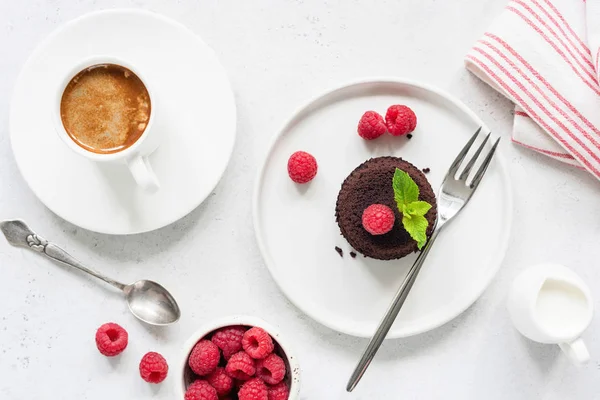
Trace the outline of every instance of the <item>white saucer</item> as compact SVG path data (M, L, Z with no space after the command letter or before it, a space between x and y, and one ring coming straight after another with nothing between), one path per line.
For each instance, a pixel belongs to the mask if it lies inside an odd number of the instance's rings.
M21 173L33 191L48 208L69 222L93 231L111 234L130 234L154 230L174 222L194 209L211 193L225 170L235 142L236 110L233 94L226 74L212 50L190 30L178 23L157 14L138 10L109 10L85 15L64 25L39 45L24 66L16 84L10 110L10 129L13 151ZM56 81L68 66L93 55L111 55L127 60L139 67L156 92L156 127L164 137L160 148L149 158L162 186L158 194L148 195L138 188L126 167L95 164L77 155L64 145L53 129L51 107Z
M268 268L281 289L295 305L317 321L340 332L363 337L372 335L416 255L393 261L381 261L365 258L360 254L354 259L350 257L351 247L341 235L334 216L336 200L341 183L352 170L365 160L376 156L391 155L403 157L420 168L432 168L427 176L436 192L452 160L479 126L484 126L476 115L456 99L434 88L408 81L392 79L378 79L354 83L326 93L308 104L292 117L276 137L259 173L254 194L254 222L258 243ZM435 244L398 318L389 333L388 338L404 337L431 330L459 315L479 297L497 272L505 252L510 232L512 209L511 189L502 158L498 153L470 203L460 216L448 225ZM412 139L386 136L371 142L364 141L356 133L357 121L366 110L375 110L383 114L391 104L407 104L416 112L419 122ZM306 150L316 157L319 167L317 176L311 183L299 187L288 178L286 166L288 157L296 150ZM335 245L343 249L343 259L334 249Z

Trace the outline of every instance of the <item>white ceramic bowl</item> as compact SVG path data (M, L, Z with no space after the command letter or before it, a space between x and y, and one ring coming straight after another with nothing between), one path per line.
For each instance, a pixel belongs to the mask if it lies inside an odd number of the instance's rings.
M175 366L179 376L176 380L175 386L176 400L183 400L187 386L191 383L191 371L188 365L188 358L193 348L197 342L212 332L220 328L235 325L240 325L252 327L254 326L262 328L270 334L276 344L275 351L281 354L286 364L287 371L286 380L288 383L290 391L288 400L298 400L300 391L300 368L296 357L290 348L288 343L283 340L278 329L259 318L250 316L243 316L231 316L212 321L206 324L196 331L184 345L182 349L182 353L180 358Z

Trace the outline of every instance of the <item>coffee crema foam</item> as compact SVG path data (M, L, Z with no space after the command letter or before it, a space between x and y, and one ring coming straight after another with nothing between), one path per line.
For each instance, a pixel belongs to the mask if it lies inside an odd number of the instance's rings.
M61 120L66 131L73 141L86 150L101 154L109 154L119 152L133 145L141 136L145 130L150 119L151 107L150 97L147 89L139 77L127 68L113 64L99 64L87 68L76 75L68 84L63 93L60 106Z

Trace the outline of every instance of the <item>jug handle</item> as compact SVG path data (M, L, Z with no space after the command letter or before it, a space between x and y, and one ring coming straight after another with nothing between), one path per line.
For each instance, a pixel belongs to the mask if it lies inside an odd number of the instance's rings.
M559 345L561 349L569 358L573 362L578 365L582 365L589 361L590 357L589 353L586 346L581 338L578 338L571 342L567 343L560 343Z

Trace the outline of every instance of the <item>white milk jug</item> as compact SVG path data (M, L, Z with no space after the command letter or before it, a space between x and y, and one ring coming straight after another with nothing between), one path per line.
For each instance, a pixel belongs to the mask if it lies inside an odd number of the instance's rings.
M589 354L585 345L580 336L589 325L593 316L593 304L589 288L575 272L561 265L553 264L540 264L528 268L519 275L514 281L508 299L508 308L513 322L518 331L531 340L542 343L557 344L574 363L581 364L589 361Z

